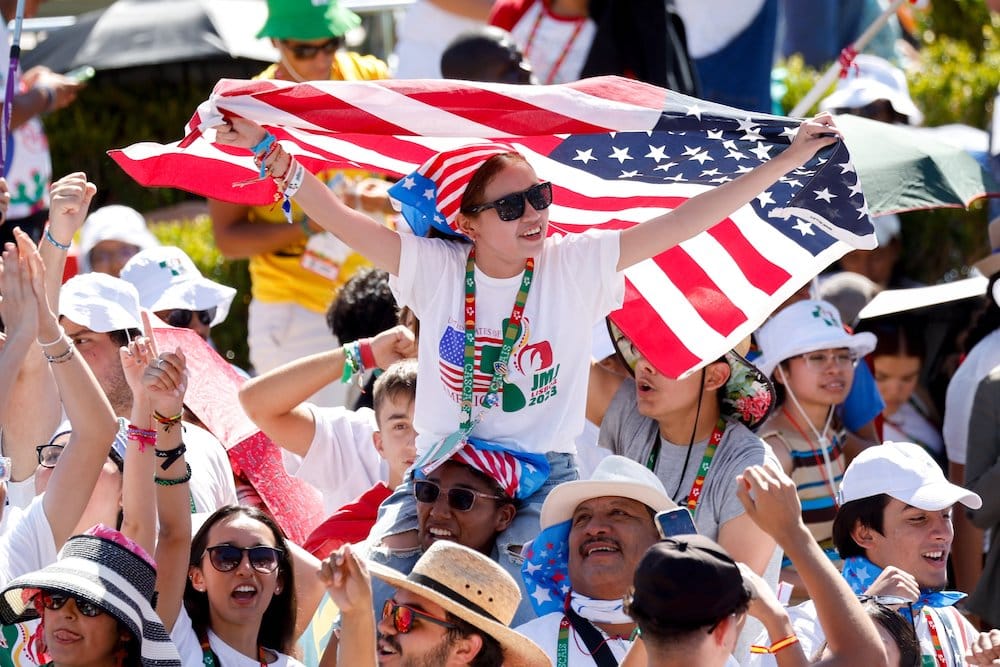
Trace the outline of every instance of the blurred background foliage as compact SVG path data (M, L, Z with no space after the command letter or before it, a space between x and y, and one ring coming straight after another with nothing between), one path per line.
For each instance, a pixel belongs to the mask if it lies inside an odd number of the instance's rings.
M932 0L930 10L913 14L916 23L915 38L918 57L907 73L911 96L925 115L924 126L936 126L957 123L988 130L1000 78L1000 17L988 11L982 0ZM902 260L905 275L929 284L966 277L970 264L990 252L987 234L987 203L980 199L967 211L959 209L942 209L901 214L904 250ZM780 106L786 114L805 95L822 73L805 66L800 58L793 57L778 65L786 72Z

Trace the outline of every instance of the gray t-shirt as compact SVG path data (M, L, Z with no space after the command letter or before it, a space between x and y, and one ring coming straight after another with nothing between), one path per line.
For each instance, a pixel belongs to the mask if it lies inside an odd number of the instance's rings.
M718 538L720 525L745 513L736 493L736 476L752 465L762 465L767 461L774 465L779 465L769 446L739 422L728 422L721 442L712 461L694 517L699 533L714 540ZM624 382L614 396L602 422L598 445L646 465L657 438L659 427L656 421L640 414L636 406L634 381L630 379ZM685 503L703 458L708 440L693 443L685 471L683 470L687 449L686 443L680 446L664 440L654 470L668 492L675 495L674 501L681 505Z

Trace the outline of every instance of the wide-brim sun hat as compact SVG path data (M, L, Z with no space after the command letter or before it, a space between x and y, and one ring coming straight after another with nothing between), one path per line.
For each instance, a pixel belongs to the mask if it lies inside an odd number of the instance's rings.
M505 667L551 667L551 660L537 644L509 627L521 600L519 587L512 577L495 561L472 549L451 541L436 541L423 553L408 576L378 563L368 561L367 566L371 574L398 589L403 589L425 598L472 625L497 641L503 650Z
M677 507L656 474L643 465L629 458L617 455L611 455L604 458L595 468L589 479L563 482L555 487L544 500L540 516L540 526L542 530L572 518L574 511L580 503L599 497L622 497L637 501L657 512Z
M136 210L124 205L109 205L97 209L87 217L81 229L79 258L81 273L86 273L91 270L89 256L94 247L102 241L117 241L138 247L141 250L159 245L159 241L150 231L144 217Z
M750 349L750 341L747 337L733 349L727 352L723 358L730 367L730 375L726 382L721 399L720 411L723 416L738 421L751 430L755 429L768 418L776 402L776 396L772 382L754 363L744 357ZM629 340L611 320L607 318L607 331L615 350L625 367L634 375L635 367L638 360L638 352Z
M72 277L61 287L59 299L59 315L96 333L104 333L127 329L142 329L139 296L135 287L130 283L103 273L92 272Z
M796 356L820 350L846 348L860 358L874 351L877 341L875 335L869 332L850 334L844 329L839 313L832 304L819 300L806 300L794 303L784 308L774 315L757 330L756 338L761 354L755 361L757 367L770 378L779 363Z
M187 254L179 248L170 246L160 246L141 251L130 259L121 272L121 278L135 286L138 292L141 306L154 312L178 309L197 311L216 309L215 316L209 326L215 326L226 319L236 293L235 289L215 282L204 277Z
M58 592L77 597L92 603L113 617L129 630L139 643L141 663L144 667L181 667L181 661L177 650L153 606L157 571L149 562L119 542L107 537L87 534L71 537L64 546L57 561L44 568L11 580L0 595L0 622L8 625L40 618L32 601L39 591Z
M268 15L265 23L257 34L257 38L267 38L308 41L341 36L362 23L360 17L337 0L268 0Z
M923 121L924 115L917 107L910 96L904 72L883 58L868 54L859 54L845 77L840 80L834 92L820 101L819 107L821 111L862 108L880 99L888 100L894 111L905 116L910 125L920 125Z
M840 504L884 494L911 506L927 511L940 511L959 503L973 510L979 509L982 505L982 499L978 494L948 481L940 467L921 446L912 443L891 441L866 448L856 457L844 472L838 494L838 500Z

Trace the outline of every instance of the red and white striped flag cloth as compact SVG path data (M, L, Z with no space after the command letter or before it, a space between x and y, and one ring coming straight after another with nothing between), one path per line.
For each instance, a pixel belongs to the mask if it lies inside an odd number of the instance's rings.
M232 183L254 178L258 172L247 151L213 144L213 129L225 115L245 116L267 127L312 171L339 166L360 167L398 177L408 174L436 152L480 140L504 141L524 153L541 178L554 183L549 233L574 233L593 227L622 228L641 223L774 157L788 146L799 124L792 119L746 113L619 77L601 77L564 85L526 86L431 80L301 83L222 80L190 121L186 139L174 144L141 143L109 153L121 167L143 185L176 187L208 197L249 204L273 202L277 192L271 180L236 189ZM721 356L751 332L791 294L851 248L875 248L876 242L861 186L843 141L836 143L708 231L655 258L626 270L626 302L611 318L661 372L680 377Z

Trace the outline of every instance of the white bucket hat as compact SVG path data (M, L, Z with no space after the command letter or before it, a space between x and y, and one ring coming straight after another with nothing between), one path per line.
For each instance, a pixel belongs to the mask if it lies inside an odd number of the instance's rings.
M541 530L570 519L579 504L590 499L609 496L624 497L640 502L658 512L678 506L671 499L659 478L645 466L631 459L616 454L603 459L597 466L589 479L564 482L556 486L549 494L543 504L540 517Z
M902 502L926 511L939 511L960 503L973 510L982 507L982 500L978 494L948 481L940 467L921 446L907 442L887 442L866 449L856 457L844 472L838 495L839 504L884 494Z
M144 217L136 210L124 205L108 205L98 209L87 217L81 230L79 263L82 273L91 271L89 256L95 245L103 241L112 240L136 246L141 250L159 245L158 241L149 230Z
M138 291L132 284L106 274L93 272L75 276L66 282L60 291L59 306L59 315L96 333L103 333L127 329L142 329Z
M807 300L794 303L781 310L759 328L755 334L761 354L754 362L766 376L770 377L779 363L787 359L813 351L846 347L860 357L868 354L874 350L877 340L874 334L867 332L850 335L844 328L838 311L831 303L819 300Z
M820 111L826 111L849 108L860 108L880 99L888 100L896 112L906 116L910 125L921 125L924 117L910 96L904 72L883 58L868 54L858 54L846 77L840 79L834 92L819 103Z
M216 308L216 312L210 326L215 326L226 319L236 293L235 289L212 281L204 277L187 254L179 248L171 246L157 246L141 251L131 258L121 271L121 278L134 285L138 292L141 306L153 312L177 309L200 311Z

